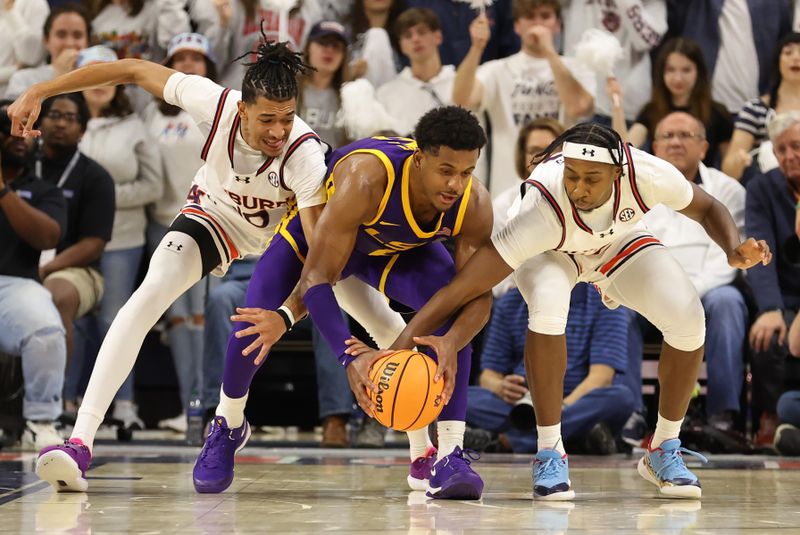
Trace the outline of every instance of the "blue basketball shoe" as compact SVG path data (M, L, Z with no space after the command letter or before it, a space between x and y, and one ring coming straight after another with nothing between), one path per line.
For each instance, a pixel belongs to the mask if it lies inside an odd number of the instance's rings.
M473 452L466 452L457 446L453 452L440 458L431 469L426 495L430 498L441 499L477 500L481 497L484 484L481 478L470 466L472 460L479 459L477 455L472 457Z
M559 501L572 500L575 494L571 487L571 483L569 479L569 468L567 454L562 455L555 449L543 449L536 454L532 470L533 486L533 495L536 500Z
M680 498L699 499L702 493L701 486L698 479L685 465L682 453L686 453L699 459L704 463L709 462L703 455L689 450L680 446L680 439L674 438L663 442L660 447L648 450L638 464L638 472L643 478L659 487L659 493L663 496L673 498Z
M200 493L219 493L227 489L233 481L234 473L234 458L236 453L244 447L251 434L250 427L246 419L240 428L230 429L224 417L216 415L211 422L210 430L193 470L193 480L196 491Z

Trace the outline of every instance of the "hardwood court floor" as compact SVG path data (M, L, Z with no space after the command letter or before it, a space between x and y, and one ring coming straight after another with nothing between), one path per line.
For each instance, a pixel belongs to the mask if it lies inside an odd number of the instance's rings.
M65 533L80 534L121 533L302 533L459 534L463 533L622 534L777 534L800 533L800 461L770 457L713 456L711 464L698 470L704 489L703 501L675 501L656 498L655 487L641 479L635 471L636 457L571 457L571 477L577 496L574 502L549 504L531 501L529 456L485 455L473 464L487 484L481 502L427 500L422 492L410 492L406 486L407 460L405 450L336 450L248 447L238 459L236 480L230 489L221 495L196 495L190 480L196 449L180 446L149 446L98 445L88 494L56 494L32 474L34 454L0 453L0 533Z

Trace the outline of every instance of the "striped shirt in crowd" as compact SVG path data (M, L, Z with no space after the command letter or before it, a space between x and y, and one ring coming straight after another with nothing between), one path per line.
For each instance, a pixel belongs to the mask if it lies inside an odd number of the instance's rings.
M755 140L754 146L758 146L764 141L768 139L767 126L769 120L775 111L767 105L763 100L757 98L746 102L735 120L734 128L747 132L754 136Z
M620 375L625 373L628 360L628 334L631 312L623 307L611 310L604 306L598 293L594 288L584 283L578 283L572 291L566 334L567 342L567 367L564 384L565 397L588 375L590 364L606 364L617 372L614 383L618 382ZM513 373L524 376L524 347L528 324L528 308L519 291L515 288L496 301L487 333L481 359L481 369L490 369L505 374Z

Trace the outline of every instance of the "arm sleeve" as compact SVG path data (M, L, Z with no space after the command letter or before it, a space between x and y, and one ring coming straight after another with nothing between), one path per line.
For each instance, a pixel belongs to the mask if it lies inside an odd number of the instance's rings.
M493 244L500 255L509 266L516 269L528 259L548 250L556 248L561 240L562 230L561 224L555 215L552 208L537 190L533 189L528 191L522 201L522 207L518 214L508 222L505 228L492 237Z
M667 30L667 12L665 0L620 0L619 5L622 26L628 30L627 34L634 49L641 52L648 52L658 45Z
M78 221L78 238L97 237L107 241L111 241L115 209L115 185L110 175L100 165L93 165L89 170L86 191Z
M219 99L225 88L204 77L179 73L175 73L168 79L163 92L164 100L169 103L180 107L190 114L204 136L210 132ZM232 93L227 99L238 98L238 93Z
M690 182L671 164L661 159L638 150L631 151L634 155L634 165L636 182L645 203L650 209L658 204L663 204L677 212L689 205L693 198L693 191Z
M326 201L326 193L324 185L326 170L322 146L314 139L308 139L299 145L296 151L291 155L286 167L284 178L286 184L296 195L299 210L305 208L322 204Z
M765 189L771 185L763 174L753 178L748 185L745 203L745 223L747 235L766 241L771 251L777 251L776 237L772 222L774 218L774 212ZM758 264L747 271L747 276L752 288L759 312L785 307L781 293L777 271L777 261L773 260L768 266Z
M163 181L161 157L156 143L147 137L139 140L134 149L139 168L137 178L129 182L116 185L116 204L118 208L128 208L146 205L160 198L163 191Z
M590 344L590 365L599 364L607 365L619 373L623 373L627 370L628 348L628 333L630 326L630 315L624 308L608 309L602 303L598 293L591 291L589 301L598 311L593 323Z

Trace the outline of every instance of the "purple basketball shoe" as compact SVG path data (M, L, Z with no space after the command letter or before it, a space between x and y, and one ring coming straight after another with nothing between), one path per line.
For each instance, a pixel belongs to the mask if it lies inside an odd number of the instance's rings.
M219 493L227 489L233 481L234 473L234 455L245 446L251 434L250 427L246 419L240 428L230 429L224 417L215 415L211 422L210 430L202 450L199 455L193 470L193 480L196 491L200 493Z
M88 447L79 439L70 439L59 445L49 446L41 450L37 459L35 472L39 477L52 485L57 492L84 492L89 488L84 474L90 467L92 456Z
M448 499L475 500L480 499L484 484L479 475L470 467L471 461L479 458L470 456L474 452L466 452L457 446L452 453L443 457L436 462L431 469L431 475L428 485L426 496L437 499Z
M426 491L428 487L428 483L431 476L431 469L436 460L437 449L433 447L429 447L423 456L416 458L410 465L409 474L407 478L408 485L412 490L421 491Z

